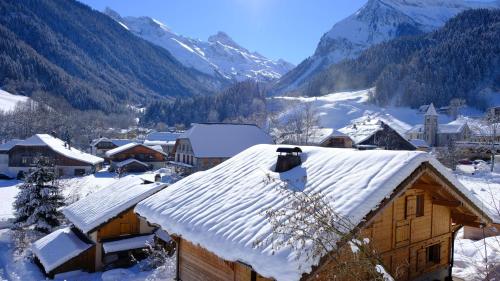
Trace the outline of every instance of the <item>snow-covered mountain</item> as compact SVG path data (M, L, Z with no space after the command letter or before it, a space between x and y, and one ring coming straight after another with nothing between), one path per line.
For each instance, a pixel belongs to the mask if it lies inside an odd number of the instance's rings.
M291 71L279 81L277 87L279 92L289 91L295 89L314 74L330 65L347 58L355 58L364 50L375 44L401 36L428 32L443 26L446 21L460 12L472 8L500 8L500 1L491 2L481 1L449 0L369 0L366 4L355 13L337 23L326 33L322 37L314 54L301 63L297 68Z
M256 52L252 52L239 45L235 42L223 31L209 37L207 41L195 39L176 34L164 24L150 17L122 17L116 12L107 7L104 12L119 23L125 28L140 37L166 49L179 61L186 66L194 68L202 72L215 76L221 76L227 79L241 81L248 79L254 79L260 81L268 81L280 78L284 74L293 68L293 65L281 59L276 61L267 58Z
M28 101L29 99L28 97L19 95L15 95L1 89L0 90L0 112L7 112L11 111L15 108L18 103L22 103Z

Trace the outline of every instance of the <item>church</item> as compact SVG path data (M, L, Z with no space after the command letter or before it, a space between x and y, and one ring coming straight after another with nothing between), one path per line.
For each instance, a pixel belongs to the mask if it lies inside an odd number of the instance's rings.
M424 124L418 124L406 132L407 138L411 140L424 140L430 147L444 147L450 145L451 142L468 140L471 135L471 131L467 123L455 121L445 124L438 124L438 114L432 102L424 115Z

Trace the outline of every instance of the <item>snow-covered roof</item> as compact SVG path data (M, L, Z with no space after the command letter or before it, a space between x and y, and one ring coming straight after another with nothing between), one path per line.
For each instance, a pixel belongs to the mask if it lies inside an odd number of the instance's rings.
M164 142L174 141L175 143L176 139L182 134L179 132L151 132L153 133L149 133L146 137L146 141L166 141Z
M97 191L78 201L62 209L62 212L68 220L72 222L78 229L85 233L89 232L112 219L128 209L132 208L139 202L165 187L167 184L157 182L144 185L144 181L140 176L132 175L124 177L110 185Z
M161 146L160 149L160 150L154 148L140 143L129 143L124 145L123 145L110 150L106 151L105 155L108 157L118 154L122 152L138 146L140 146L145 147L145 148L154 150L163 154L166 154L161 150Z
M429 146L426 142L425 140L419 139L412 139L408 141L414 146L418 148L422 147L423 148L428 148Z
M465 125L466 124L449 123L447 124L439 124L438 127L438 134L454 134L459 133L464 129Z
M130 143L136 143L140 142L138 140L126 139L112 139L104 137L93 140L91 143L91 146L95 146L96 145L102 141L105 141L110 142L117 146L121 146Z
M415 133L422 133L424 128L423 124L418 124L414 126L406 132L406 134Z
M181 135L178 139L189 139L195 156L199 158L210 157L216 157L229 158L250 147L257 144L272 144L273 141L271 137L255 125L245 124L233 124L211 123L201 123L192 125L194 126Z
M92 246L92 244L89 244L83 241L68 227L66 228L60 229L53 232L36 241L32 245L33 254L34 253L47 272L49 272L71 259L77 256Z
M435 108L432 102L428 107L426 112L425 115L439 116L438 115L438 113L437 113Z
M8 141L2 144L0 144L0 151L8 151L17 144L23 141L19 139L14 139L9 141Z
M104 161L104 159L81 151L73 147L69 148L63 140L56 138L48 134L37 134L29 138L14 145L17 146L47 146L55 152L66 157L86 163L93 165L100 163Z
M173 146L175 145L175 141L163 141L157 140L153 141L145 140L143 144L149 146L155 146L159 145L162 146L164 145Z
M309 137L309 143L312 144L319 145L326 141L328 138L333 137L349 137L349 136L332 128L314 128L311 133Z
M368 119L347 126L343 128L339 129L339 131L349 136L356 144L361 142L367 139L378 131L383 130L381 125L381 121L377 119Z
M146 167L148 167L150 166L146 163L145 163L133 158L132 158L119 162L115 163L116 167L120 168L130 164L132 163L136 163L142 165Z
M281 181L286 181L308 193L320 191L338 214L349 219L354 224L358 224L371 211L377 208L382 201L390 196L396 188L422 164L428 163L434 167L464 194L476 202L468 190L455 180L444 167L427 153L415 151L389 151L381 150L363 151L307 146L302 148L302 165L281 174L272 171L277 159L276 150L279 146L272 145L256 145L209 170L196 173L179 181L141 202L135 207L135 211L152 223L158 224L170 234L180 236L193 243L198 244L228 261L240 261L250 265L261 275L281 281L289 281L300 280L302 274L312 271L312 266L318 264L320 260L310 260L302 256L297 260L297 254L290 246L275 252L271 246L253 247L259 241L265 241L272 236L272 227L264 215L266 210L282 208L287 195L277 187Z
M149 244L151 245L153 244L155 235L151 234L149 235L145 235L113 241L103 243L102 245L105 253L110 253L124 251L128 250L144 248Z

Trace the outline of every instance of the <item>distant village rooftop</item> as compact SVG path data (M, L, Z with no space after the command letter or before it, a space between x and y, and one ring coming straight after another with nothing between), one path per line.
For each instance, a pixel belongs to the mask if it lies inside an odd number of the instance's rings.
M76 160L93 165L100 163L104 161L102 158L86 153L82 152L66 143L62 140L52 136L48 134L37 134L23 141L18 142L13 146L47 146L54 151L68 158Z
M244 150L256 144L273 144L272 138L257 126L252 124L213 123L195 123L189 130L179 136L179 139L189 139L195 156L199 158L222 157L231 157Z

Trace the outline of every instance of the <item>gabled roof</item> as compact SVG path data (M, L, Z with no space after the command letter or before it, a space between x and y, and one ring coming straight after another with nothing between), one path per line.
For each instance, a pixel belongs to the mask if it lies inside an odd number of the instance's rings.
M321 192L338 214L349 219L355 225L359 223L389 197L413 173L425 164L431 165L451 182L477 206L478 202L444 167L427 153L412 151L390 151L380 150L364 151L306 146L302 148L302 164L294 169L279 174L272 171L276 162L278 145L256 145L209 170L196 173L177 182L138 204L134 210L152 223L158 224L170 234L179 236L212 252L227 261L240 261L249 265L260 274L266 277L289 281L299 280L303 274L311 271L313 266L319 264L319 259L313 260L302 257L298 259L294 249L286 247L276 252L270 247L254 247L255 243L270 238L272 234L272 227L263 215L267 210L282 208L287 195L276 187L283 181L290 182L293 186L307 193Z
M32 250L43 266L46 272L50 272L66 262L82 253L94 245L83 241L68 227L66 228L60 229L53 232L36 241L32 245Z
M467 124L453 123L449 123L447 124L439 124L438 127L438 134L456 134L462 132L466 125Z
M23 141L23 140L18 139L15 139L8 141L2 144L0 144L0 151L8 151L17 144Z
M129 175L102 189L62 209L62 212L68 220L84 233L87 233L107 222L120 214L136 205L140 201L150 196L165 187L168 184L155 182L148 184L144 184L144 180L140 176Z
M408 141L417 148L429 148L429 146L425 140L419 139L412 139Z
M327 140L332 137L343 137L350 138L349 136L332 128L315 128L311 130L311 133L309 137L309 144L320 145Z
M355 144L357 144L367 139L377 132L383 130L382 123L379 119L373 119L369 120L363 120L362 122L358 122L349 125L343 128L339 129L340 132L345 134L349 136L353 140Z
M428 107L426 112L425 115L436 116L438 116L438 113L437 113L435 108L432 102Z
M104 161L104 159L81 151L73 147L69 148L63 140L56 138L48 134L37 134L29 138L14 145L14 146L47 146L55 152L68 158L76 160L93 165L100 163Z
M167 155L161 150L161 146L159 150L154 148L154 147L149 146L139 143L129 143L124 145L123 145L110 150L106 151L105 155L108 157L110 157L112 156L120 153L138 146L141 146L153 151L158 152L162 154Z
M140 142L138 140L126 139L112 139L104 137L103 138L99 138L92 141L90 145L92 146L96 146L99 143L103 141L111 142L112 143L117 146L121 146L130 143L136 143Z
M145 139L148 141L163 141L167 142L172 141L176 141L176 139L183 133L177 132L152 132L147 135Z
M250 147L257 144L272 144L273 142L270 136L255 125L243 124L204 123L195 124L187 131L180 136L179 139L189 139L195 156L199 158L206 158L214 157L229 158Z
M115 163L115 166L119 168L126 166L132 163L136 163L143 166L148 167L150 166L146 163L145 163L133 158L132 158L119 162Z

